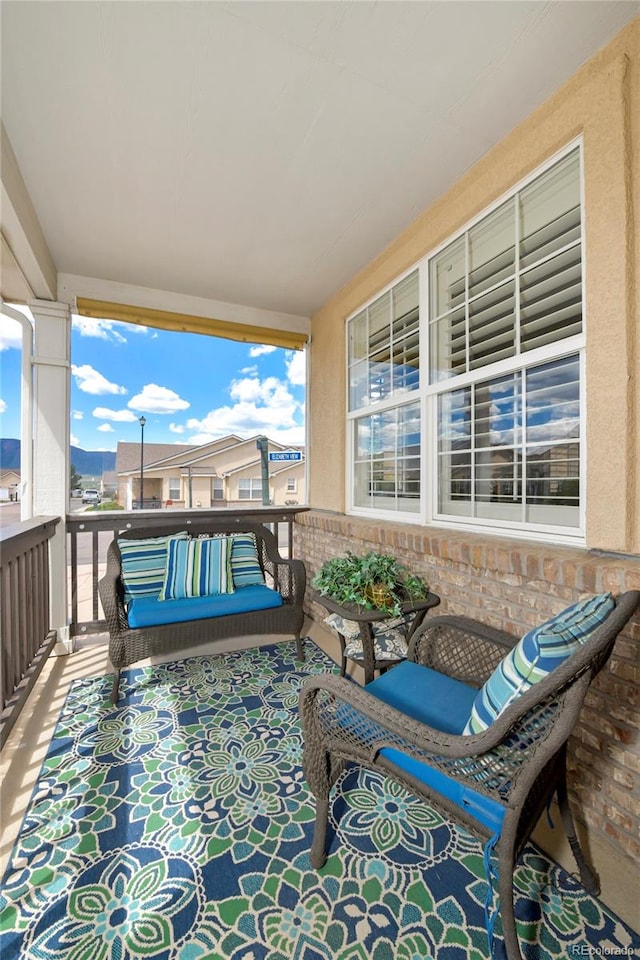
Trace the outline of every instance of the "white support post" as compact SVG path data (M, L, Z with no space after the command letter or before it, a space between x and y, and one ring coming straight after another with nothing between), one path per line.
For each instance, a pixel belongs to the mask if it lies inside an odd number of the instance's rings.
M60 642L67 636L67 576L66 517L69 500L70 337L71 323L70 309L67 304L33 299L28 303L34 318L35 346L33 361L34 369L33 462L33 514L62 517L50 542L50 621L52 629L57 630Z

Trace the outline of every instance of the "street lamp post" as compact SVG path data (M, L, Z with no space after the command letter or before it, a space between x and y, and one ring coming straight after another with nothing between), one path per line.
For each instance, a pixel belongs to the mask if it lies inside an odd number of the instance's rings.
M141 438L140 473L140 509L143 509L144 505L144 429L146 422L146 418L142 415L139 419L139 423L141 428Z

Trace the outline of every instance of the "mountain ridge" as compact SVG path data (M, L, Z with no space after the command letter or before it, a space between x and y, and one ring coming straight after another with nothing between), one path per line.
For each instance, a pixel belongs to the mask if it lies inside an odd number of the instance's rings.
M70 462L80 475L96 476L111 471L115 470L116 455L115 451L88 451L72 445L70 449ZM21 443L19 439L11 438L0 439L0 469L7 470L11 469L19 470L21 461Z

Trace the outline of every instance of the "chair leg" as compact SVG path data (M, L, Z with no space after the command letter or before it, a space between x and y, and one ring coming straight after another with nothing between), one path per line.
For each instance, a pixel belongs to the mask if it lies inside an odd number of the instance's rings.
M498 881L500 902L499 907L506 953L508 960L523 960L517 933L515 919L513 878L514 866L513 849L506 843L504 847L500 846L499 865L499 877Z
M315 869L319 869L325 865L327 859L326 850L326 838L328 818L328 808L329 804L328 799L317 799L316 804L316 814L313 843L310 854L310 858L312 865Z
M111 700L113 705L117 705L119 694L119 690L120 672L119 668L115 670L113 677L113 682L111 696Z
M593 896L598 896L600 892L600 881L598 876L586 861L577 835L569 803L565 773L557 785L557 795L559 807L566 835L579 871L581 882L587 892Z
M304 649L301 637L299 631L295 636L296 643L297 649L297 656L300 661L305 661L305 656Z

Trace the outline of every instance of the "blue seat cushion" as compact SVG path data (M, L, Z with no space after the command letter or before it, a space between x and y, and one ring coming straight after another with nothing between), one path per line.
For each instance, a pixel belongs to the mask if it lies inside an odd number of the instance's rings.
M384 702L412 718L441 731L453 734L461 734L468 720L477 692L475 688L424 666L406 660L366 685L366 690Z
M382 748L380 754L396 766L427 786L432 790L448 799L486 827L494 835L499 835L501 831L506 809L502 804L478 792L427 764L408 756L401 751L393 748Z
M281 594L264 585L253 585L239 588L233 593L212 595L175 600L160 600L156 597L136 597L130 602L127 613L129 626L133 628L148 627L248 612L280 607L283 602Z
M407 661L400 664L367 685L367 692L412 718L443 732L460 735L464 728L477 692L475 688L424 666ZM444 796L484 825L494 834L500 833L505 812L503 805L459 782L426 763L421 762L394 748L385 747L380 750L380 755L437 793Z

